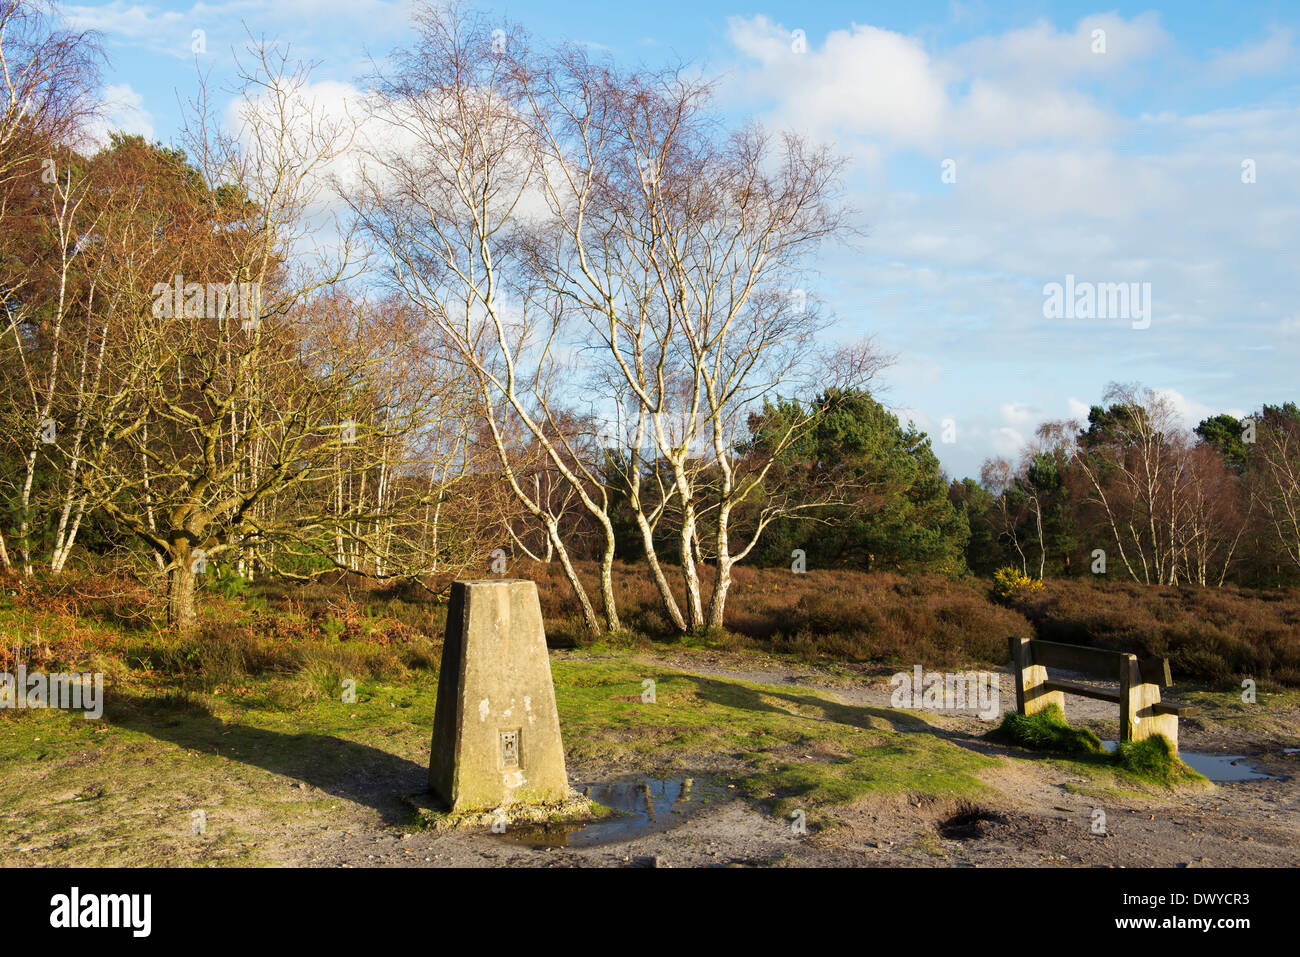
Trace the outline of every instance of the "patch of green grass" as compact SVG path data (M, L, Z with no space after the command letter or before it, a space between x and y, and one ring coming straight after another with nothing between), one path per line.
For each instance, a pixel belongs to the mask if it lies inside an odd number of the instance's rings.
M1157 735L1140 741L1120 743L1114 758L1118 767L1134 777L1155 782L1170 787L1191 783L1202 784L1208 780L1184 763L1163 736Z
M849 804L870 793L900 793L952 797L987 796L991 790L975 777L975 773L995 763L973 752L951 746L939 748L921 740L922 736L896 735L873 745L849 746L848 754L825 761L770 761L767 769L740 780L741 786L752 795L770 793L766 801L775 813L784 817L801 808Z
M976 774L997 762L936 736L921 718L887 709L840 704L821 692L682 674L650 663L632 663L623 658L553 661L560 715L570 759L598 759L634 769L691 769L720 754L729 757L735 768L733 781L739 794L766 803L782 817L797 808L847 804L871 792L920 794L950 797L989 793ZM645 679L655 681L655 703L640 700Z
M1029 749L1077 757L1080 769L1102 767L1113 769L1119 780L1140 785L1153 785L1170 788L1186 785L1206 785L1207 780L1182 762L1165 737L1157 736L1140 741L1121 743L1115 752L1107 752L1098 737L1091 731L1069 725L1059 707L1052 705L1031 716L1008 713L994 734Z
M10 863L49 866L198 866L278 863L274 845L287 845L338 821L343 809L371 800L357 796L356 781L407 782L413 789L426 773L436 680L424 672L411 674L401 684L359 683L356 705L325 697L306 698L295 676L244 677L239 687L200 692L160 681L161 676L134 671L106 687L106 712L98 721L61 711L0 711L0 835L11 849ZM194 835L191 815L200 809L206 813L206 833Z
M1031 715L1022 715L1015 712L1008 712L995 733L1017 745L1028 749L1070 754L1104 754L1103 745L1097 735L1089 730L1071 726L1058 705L1053 704Z

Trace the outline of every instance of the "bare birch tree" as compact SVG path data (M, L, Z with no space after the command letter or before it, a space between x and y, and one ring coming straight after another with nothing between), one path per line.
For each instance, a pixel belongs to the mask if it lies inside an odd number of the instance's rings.
M810 421L791 421L766 458L744 454L750 416L765 398L861 385L880 367L882 357L859 347L831 362L814 341L826 324L806 290L808 258L825 242L847 232L847 212L838 202L839 163L828 150L812 148L794 135L775 137L755 126L722 131L711 108L709 87L680 71L621 73L567 47L520 75L543 155L537 179L550 213L529 250L544 308L553 314L575 312L586 320L591 354L607 387L606 414L615 422L620 476L668 616L680 630L722 626L732 567L747 556L779 510L764 510L740 543L732 541L734 511L759 496L773 463ZM686 611L679 608L655 549L655 530L670 499L679 517L676 553L686 597ZM716 567L706 608L697 564L706 556ZM703 512L710 513L709 541L702 540L700 523ZM649 479L664 492L646 497L641 484Z
M370 117L378 141L368 149L352 206L387 264L388 280L429 320L432 335L454 346L474 382L490 437L498 455L502 477L529 514L542 525L593 633L620 628L610 577L614 543L605 490L594 467L575 451L574 439L557 429L559 383L567 376L565 316L536 307L518 263L540 156L531 127L518 112L524 37L457 8L445 10L427 6L417 9L418 44L397 54L395 74L380 78ZM525 430L581 504L606 532L603 616L598 616L573 564L551 501L524 481L508 440L517 427Z

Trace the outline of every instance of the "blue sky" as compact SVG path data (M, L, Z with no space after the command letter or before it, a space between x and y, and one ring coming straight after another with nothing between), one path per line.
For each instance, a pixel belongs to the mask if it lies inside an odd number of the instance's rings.
M871 333L898 361L883 378L883 401L933 434L936 450L951 475L974 475L991 454L1014 458L1040 421L1082 415L1113 379L1168 391L1190 425L1214 411L1245 411L1296 397L1300 334L1300 6L1294 2L1095 5L1045 2L767 3L748 5L702 0L628 4L554 1L486 5L544 38L589 43L625 63L685 60L722 78L718 102L735 119L749 116L831 142L849 159L848 194L866 238L821 257L812 290L837 317L833 335L847 340ZM227 78L245 29L289 42L297 56L320 62L313 75L324 98L345 98L368 66L407 37L406 4L379 0L184 3L115 2L63 6L67 20L101 31L111 62L105 78L106 124L171 142L178 135L181 100L197 90L193 30L203 30L206 49L196 60L218 83ZM1136 283L1150 290L1149 326L1122 317L1046 318L1043 288L1068 276L1080 283ZM953 423L955 442L940 441L944 419Z

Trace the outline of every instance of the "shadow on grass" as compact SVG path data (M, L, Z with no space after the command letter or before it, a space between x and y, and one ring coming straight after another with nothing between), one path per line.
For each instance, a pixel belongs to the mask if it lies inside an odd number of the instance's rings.
M884 720L894 732L926 734L982 756L994 758L1013 758L1026 761L1049 762L1063 758L1100 769L1114 769L1115 761L1111 755L1104 753L1064 753L1028 750L998 735L996 726L985 733L939 727L907 711L881 707L841 704L813 694L781 691L775 686L764 686L762 690L726 681L691 675L673 675L674 679L690 682L704 699L721 706L819 720L869 730L881 730L879 722ZM791 704L793 709L782 708L773 703L773 699ZM800 713L812 709L819 709L824 717Z
M868 730L882 730L877 722L884 720L892 731L934 733L936 729L922 719L894 709L859 705L846 705L815 694L782 691L776 686L751 687L728 681L687 674L674 674L672 680L693 684L699 695L709 702L724 707L828 722ZM793 705L790 709L780 707L773 703L773 699ZM820 711L822 716L805 713L809 711Z
M214 755L300 781L323 792L374 809L388 826L409 823L412 812L400 797L427 787L428 767L376 748L331 735L307 732L291 734L224 722L195 699L153 698L118 694L109 699L104 718L110 723L190 750Z

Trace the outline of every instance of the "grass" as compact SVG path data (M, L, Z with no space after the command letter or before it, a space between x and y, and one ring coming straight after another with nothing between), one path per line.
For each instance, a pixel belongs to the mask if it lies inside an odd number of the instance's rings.
M1182 762L1167 740L1160 735L1138 741L1120 743L1115 756L1116 764L1130 775L1140 779L1152 781L1168 787L1174 787L1181 784L1204 783L1206 779Z
M362 779L393 798L420 788L425 777L437 679L430 673L417 681L362 683L354 706L318 695L301 695L287 705L274 697L281 677L250 678L236 690L138 692L115 687L103 722L58 711L9 712L0 721L0 830L13 850L10 862L70 865L266 864L264 840L269 832L286 842L312 835L344 801L366 804L355 783ZM817 829L816 812L872 792L970 796L986 791L977 773L997 763L926 732L924 722L883 709L844 707L816 693L658 671L656 704L640 703L642 671L615 657L553 662L557 698L571 769L598 764L625 773L660 773L677 769L717 775L735 785L734 793L785 815L796 806L808 811L810 828ZM386 824L406 825L398 810L375 800L373 810ZM207 834L193 835L190 816L199 809L206 813Z
M1100 754L1105 752L1100 738L1090 730L1072 727L1067 721L1061 708L1053 704L1031 715L1023 715L1008 711L997 731L998 735L1021 747L1030 749L1069 754Z
M108 702L102 722L53 711L0 711L0 835L11 849L6 863L67 865L266 864L326 831L365 823L411 827L411 811L399 801L425 782L441 649L438 608L399 594L384 598L314 585L300 591L256 585L241 597L205 596L198 632L183 638L139 618L149 600L119 582L111 602L91 598L88 587L72 578L40 592L33 586L0 598L0 670L21 659L30 669L104 671ZM804 809L811 831L833 824L836 810L873 793L966 800L994 795L982 777L999 762L938 734L919 716L895 710L840 704L821 691L686 674L666 665L632 659L655 642L632 632L551 663L571 775L680 774L721 781L725 790L783 817ZM1193 782L1173 759L1132 748L1114 758L1062 744L1089 740L1087 733L1039 719L1020 740L1059 752L1088 787L1141 790ZM695 635L672 647L691 656L729 638ZM773 634L761 644L768 653L797 657L799 645ZM642 681L656 681L656 702L642 703ZM738 593L734 605L749 612L760 599ZM206 813L206 833L192 833L192 814ZM356 702L343 701L344 682L355 682Z
M412 789L425 772L433 703L432 690L377 684L361 686L356 706L321 699L284 708L268 702L266 679L236 693L173 693L143 696L115 687L104 720L96 722L63 712L37 711L6 714L0 725L0 827L14 853L9 862L78 865L232 864L263 863L259 846L267 834L310 835L345 801L355 800L355 780L393 781L393 794ZM206 814L207 834L193 835L190 816L199 809ZM69 804L67 799L92 791L94 798ZM390 811L385 822L400 823Z
M1156 736L1138 742L1122 742L1114 753L1106 751L1100 739L1091 731L1070 726L1058 705L1051 705L1030 716L1008 713L994 735L1026 749L1078 757L1083 768L1097 765L1108 766L1116 772L1116 779L1133 784L1169 788L1185 785L1206 786L1207 779L1183 763L1164 737Z
M1191 689L1180 689L1179 697L1187 703L1200 709L1200 714L1189 721L1209 721L1225 723L1237 728L1247 729L1284 747L1300 747L1300 728L1285 713L1300 707L1300 691L1288 688L1272 691L1257 690L1255 701L1242 701L1240 689L1233 687L1226 691Z

